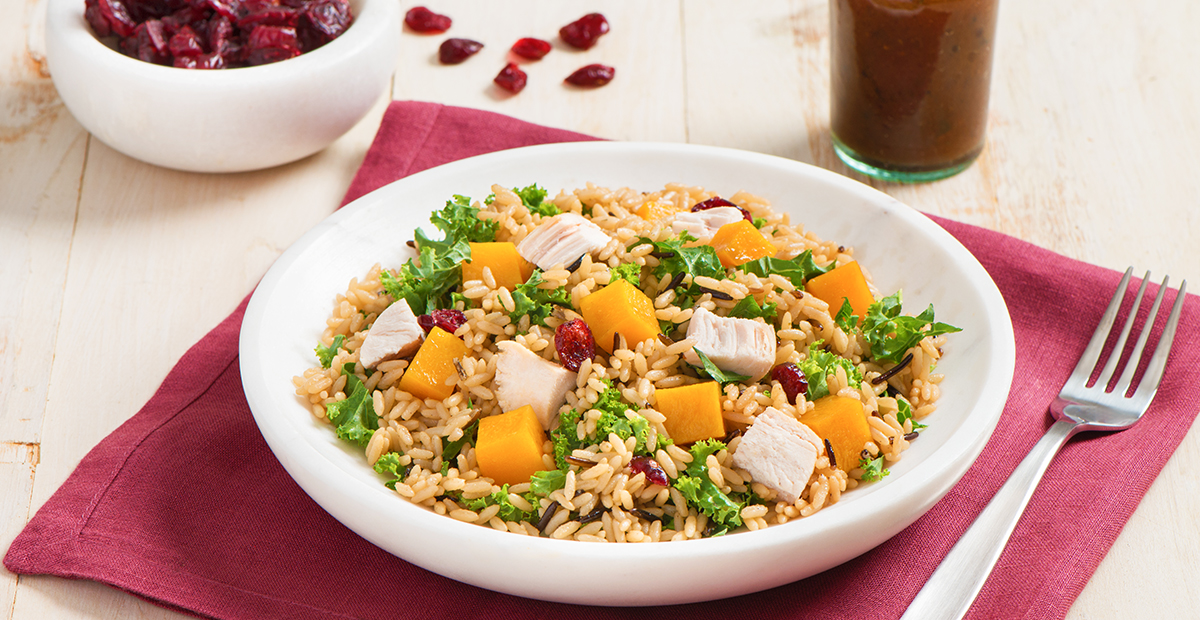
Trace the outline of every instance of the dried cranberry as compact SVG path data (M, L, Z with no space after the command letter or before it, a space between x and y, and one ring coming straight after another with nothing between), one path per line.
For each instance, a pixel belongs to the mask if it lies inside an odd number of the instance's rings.
M795 405L798 395L807 393L808 383L805 374L794 364L790 363L786 363L775 367L772 371L771 376L773 380L779 382L787 396L790 403Z
M521 57L532 60L539 60L551 51L551 44L546 41L534 38L521 38L512 46L511 51Z
M195 69L222 69L227 67L225 60L218 54L212 53L193 56L176 56L174 60L174 66L178 68Z
M417 318L418 325L427 333L435 327L438 327L452 334L462 325L466 323L465 315L461 311L454 309L439 309L431 312L430 314L420 315Z
M312 50L322 46L339 36L347 30L354 21L347 0L318 0L310 3L303 7L297 24L297 31L302 43L302 48L306 51Z
M171 64L171 58L169 53L166 35L161 20L151 19L139 24L134 31L134 38L137 43L136 57L143 61L158 64Z
M443 33L451 27L452 21L448 16L437 14L422 6L418 6L407 11L405 18L405 22L413 31L424 33Z
M484 44L469 39L461 38L451 38L444 41L439 47L439 61L443 64L459 64L482 49Z
M516 64L509 62L493 80L498 86L515 94L520 92L526 86L527 76Z
M644 473L647 483L663 486L668 486L669 482L667 474L656 460L647 456L636 456L632 458L629 466L636 476L637 473Z
M96 27L98 23L89 21L99 36L108 36L108 34L115 34L119 37L125 38L133 36L137 23L131 15L125 3L120 0L97 0L97 7L98 21L103 21L107 28L108 32L102 34L99 29L105 26Z
M197 56L205 53L199 36L194 32L190 26L184 25L168 40L168 48L170 52L177 59L181 56Z
M205 31L205 27L209 13L202 7L185 6L185 7L162 18L165 31L172 36L180 31L184 26L188 26L195 32L200 35Z
M745 220L753 222L752 218L748 211L732 202L720 197L715 196L704 201L697 203L691 209L692 213L720 207L734 207L741 211Z
M594 46L600 36L606 34L609 30L609 24L603 15L599 13L590 13L571 23L561 28L559 33L564 42L579 49L586 50Z
M235 21L238 19L240 11L240 2L237 0L203 0L202 4L206 4L219 14L231 20Z
M256 26L251 32L247 42L247 64L254 66L276 62L297 56L301 53L295 28L274 26Z
M586 322L581 319L574 319L560 325L555 332L555 346L560 360L565 368L577 373L583 361L595 357L595 342L591 331Z
M597 87L605 85L611 81L615 75L615 69L606 65L598 64L590 64L577 70L565 79L566 82L576 86L587 87Z
M269 5L265 5L253 9L237 19L238 28L249 29L259 25L293 27L297 25L300 13L295 9L288 7Z

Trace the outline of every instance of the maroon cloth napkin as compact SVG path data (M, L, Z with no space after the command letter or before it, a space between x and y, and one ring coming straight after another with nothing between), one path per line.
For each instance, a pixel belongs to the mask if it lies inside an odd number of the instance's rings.
M645 617L649 610L581 607L528 600L476 588L424 571L369 544L328 515L294 484L264 443L252 419L240 383L236 346L245 303L182 357L153 398L138 413L95 447L10 546L4 564L12 572L98 580L171 608L218 618L363 618L400 616L418 618L570 618L574 620ZM873 551L809 579L752 595L655 611L691 618L897 618L956 540L1048 426L1047 406L1073 368L1120 274L1075 261L1007 236L938 218L987 268L1010 306L1018 353L1013 389L996 432L975 466L942 501L913 525ZM1200 300L1192 294L1187 301L1166 377L1151 411L1133 429L1115 434L1081 436L1068 444L1051 467L969 617L1062 618L1193 421L1200 406L1200 385L1190 375L1200 363ZM591 138L481 111L414 102L396 102L387 111L377 137L347 195L348 201L398 178L459 158L517 146ZM471 553L448 544L446 552ZM1057 526L1069 517L1075 527Z

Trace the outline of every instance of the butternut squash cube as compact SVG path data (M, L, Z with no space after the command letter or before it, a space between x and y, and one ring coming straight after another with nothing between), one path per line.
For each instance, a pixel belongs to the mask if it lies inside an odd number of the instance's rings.
M875 302L859 265L852 261L835 268L824 274L814 277L805 283L805 291L830 305L829 311L831 316L837 313L843 304L843 299L848 299L854 314L859 317L860 322L864 319L870 306Z
M858 399L833 395L816 400L813 409L801 415L799 421L807 426L821 438L828 441L832 447L838 469L848 472L858 466L861 453L867 442L872 440L863 405Z
M743 219L723 226L718 230L709 243L714 249L723 266L727 268L738 266L757 259L774 255L778 250L752 223Z
M439 327L434 327L429 333L407 368L398 385L400 389L422 399L445 399L453 393L455 386L447 384L447 379L458 373L453 360L463 358L468 352L468 348L462 340Z
M722 438L726 435L721 408L721 392L719 384L714 381L700 383L672 388L659 389L655 391L656 409L665 416L664 427L672 440L677 444L688 444L711 438Z
M489 267L498 287L506 287L511 291L526 281L532 273L534 266L519 255L514 244L510 242L485 242L483 243L470 243L471 251L471 260L462 262L462 281L483 280L483 267Z
M545 469L543 458L546 436L532 408L527 405L499 415L480 418L475 448L476 458L481 474L494 480L496 484L507 484L512 485L528 482L534 473Z
M640 290L624 279L618 279L602 289L583 298L580 303L580 312L591 330L597 345L609 353L613 350L614 334L620 333L631 349L635 344L650 338L656 338L661 331L654 312L653 301Z
M645 201L638 209L635 213L644 220L651 221L662 219L675 213L674 205L661 203L656 201Z

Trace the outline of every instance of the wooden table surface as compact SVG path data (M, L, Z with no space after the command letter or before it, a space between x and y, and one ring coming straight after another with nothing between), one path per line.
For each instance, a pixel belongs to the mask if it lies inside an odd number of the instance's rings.
M0 0L0 178L0 550L12 539L93 446L141 407L184 352L237 306L283 249L337 207L378 126L388 95L349 133L318 155L273 170L207 176L162 169L130 159L88 135L61 103L42 63L42 4L35 0ZM1130 265L1200 284L1200 138L1200 4L1166 0L1005 0L1001 9L987 146L974 166L948 181L912 186L867 182L918 209L998 230L1066 255L1118 270ZM613 139L682 142L726 146L790 157L855 177L832 154L828 128L828 0L512 2L430 0L427 5L456 19L450 34L486 42L484 51L458 67L439 67L434 56L442 37L404 33L389 98L425 100L480 108ZM1200 473L1200 431L1193 429L1160 475L1067 617L1075 619L1192 618L1200 607ZM101 584L39 576L18 578L0 568L0 618L158 618L178 615ZM489 85L512 41L525 35L553 38L559 26L596 9L608 15L613 31L588 53L557 50L529 68L530 84L520 96L505 97ZM563 88L561 78L590 61L616 66L617 79L594 92Z

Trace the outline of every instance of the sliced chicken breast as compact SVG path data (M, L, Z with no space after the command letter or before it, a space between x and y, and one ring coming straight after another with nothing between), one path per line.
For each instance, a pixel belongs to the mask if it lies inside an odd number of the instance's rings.
M373 368L381 362L411 355L419 348L423 340L424 333L406 300L400 299L384 310L376 319L370 328L359 350L359 360L365 368Z
M671 225L673 231L677 234L685 230L703 243L708 243L722 226L745 219L742 211L734 207L717 207L696 212L683 212L677 213Z
M769 406L756 417L755 421L745 433L732 457L733 465L750 473L754 480L777 491L779 499L793 503L801 496L814 470L816 460L824 451L824 443L812 430L786 413Z
M610 241L609 235L601 228L582 216L572 213L563 213L544 221L524 238L517 247L518 252L523 258L544 270L560 265L570 265L585 254L589 254L605 247Z
M721 317L702 307L697 307L690 320L687 332L687 338L694 340L697 348L701 351L721 370L751 377L754 382L768 373L774 365L776 353L776 337L773 325L749 319ZM685 353L685 360L694 365L700 365L699 355L690 350Z
M502 341L495 344L501 351L497 359L495 379L496 397L503 411L508 412L526 405L531 406L543 428L549 429L561 406L565 403L567 392L576 387L576 374L558 364L546 360L519 343L511 341Z

